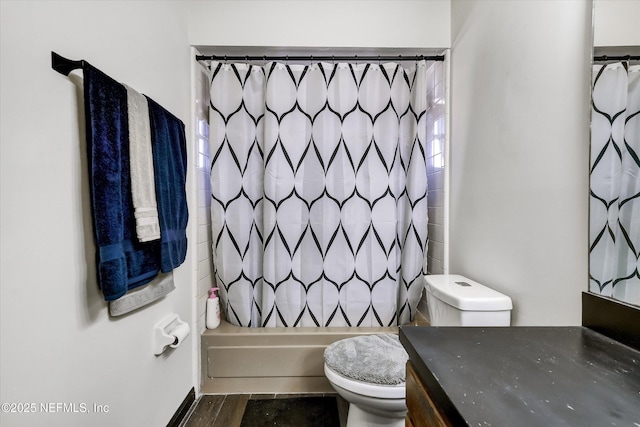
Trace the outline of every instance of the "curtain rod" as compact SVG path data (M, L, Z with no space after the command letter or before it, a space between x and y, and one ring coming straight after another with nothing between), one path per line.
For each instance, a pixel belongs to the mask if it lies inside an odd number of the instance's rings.
M631 60L635 61L640 60L640 56L636 55L632 55L612 56L603 55L601 56L596 56L594 57L594 61L620 61Z
M432 56L424 55L361 55L329 55L297 55L279 56L265 55L261 56L249 55L196 55L196 60L201 61L208 61L212 60L225 61L406 61L430 60L431 61L444 61L445 55L436 55Z

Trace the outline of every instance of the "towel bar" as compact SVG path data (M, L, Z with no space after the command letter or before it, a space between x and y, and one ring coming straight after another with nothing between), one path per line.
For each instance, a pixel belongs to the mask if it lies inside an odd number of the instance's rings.
M63 57L56 53L52 51L51 54L52 64L52 68L56 71L63 75L68 76L70 72L76 69L84 67L86 62L83 60L71 60Z

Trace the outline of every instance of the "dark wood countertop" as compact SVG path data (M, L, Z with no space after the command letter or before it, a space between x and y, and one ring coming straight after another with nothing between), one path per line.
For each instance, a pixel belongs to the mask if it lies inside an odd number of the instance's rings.
M400 328L400 340L405 347L412 363L438 405L454 425L471 426L623 426L640 427L640 352L585 327L514 327L496 328L430 327L406 326Z

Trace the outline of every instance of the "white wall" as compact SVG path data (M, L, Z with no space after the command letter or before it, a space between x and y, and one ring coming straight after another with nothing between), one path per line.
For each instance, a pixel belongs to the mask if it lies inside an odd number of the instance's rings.
M450 46L450 0L357 0L343 1L312 0L300 1L276 0L220 0L216 1L191 1L191 42L196 45L229 46L351 47L374 47L378 48L401 47L443 48Z
M598 47L611 46L640 46L640 1L634 0L594 0L594 46Z
M0 402L47 404L51 403L86 404L90 412L95 404L109 406L109 413L43 413L39 405L33 414L0 414L0 426L139 426L166 425L192 386L192 335L182 346L158 358L152 354L151 340L153 324L172 311L191 321L193 275L195 271L192 246L184 265L176 270L176 290L161 301L123 318L110 319L96 285L93 242L88 197L88 180L83 135L84 127L78 115L79 106L74 82L50 69L50 51L75 59L85 59L115 78L149 95L185 122L190 140L190 59L187 8L180 2L118 1L103 2L57 1L1 1L0 6L1 77L0 154L1 295ZM193 150L190 146L189 203L193 207ZM187 232L193 244L193 223Z
M466 275L509 295L514 301L513 324L518 325L578 325L581 321L581 292L587 290L587 231L590 62L591 42L591 1L464 1L452 0L451 158L450 271Z

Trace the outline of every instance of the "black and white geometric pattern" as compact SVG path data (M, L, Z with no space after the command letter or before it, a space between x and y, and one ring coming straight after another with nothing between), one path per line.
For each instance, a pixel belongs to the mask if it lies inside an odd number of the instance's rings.
M263 66L211 62L210 147L214 267L228 321L241 326L388 326L407 322L413 317L424 285L422 271L427 242L426 105L426 64L424 60L408 70L397 64L332 64L292 65L269 62Z
M591 134L590 217L590 291L640 306L640 71L640 66L629 66L625 62L605 65L594 65L593 70L593 97Z

